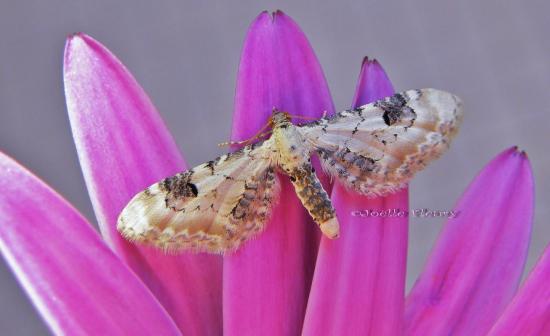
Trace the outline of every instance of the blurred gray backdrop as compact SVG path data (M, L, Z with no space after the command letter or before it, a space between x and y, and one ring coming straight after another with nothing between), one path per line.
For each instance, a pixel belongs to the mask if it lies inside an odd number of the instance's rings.
M534 169L537 188L535 222L527 268L529 270L550 240L550 195L549 122L550 56L549 21L550 3L546 1L480 1L472 0L448 2L433 0L395 2L391 1L203 1L19 1L1 0L0 5L0 149L17 159L56 189L95 223L72 139L64 101L62 78L62 56L66 35L78 31L88 33L112 50L132 72L151 97L173 133L190 166L201 163L221 153L216 144L229 138L235 79L242 43L249 23L263 10L281 9L297 21L309 39L324 69L337 109L347 108L351 103L362 56L376 57L385 68L398 91L411 88L433 87L448 90L462 97L466 110L465 123L450 152L417 176L410 190L412 208L450 209L477 172L495 155L513 144L527 151ZM40 335L49 333L2 260L0 267L0 334L5 335ZM442 225L442 219L412 219L409 246L407 288L414 282Z

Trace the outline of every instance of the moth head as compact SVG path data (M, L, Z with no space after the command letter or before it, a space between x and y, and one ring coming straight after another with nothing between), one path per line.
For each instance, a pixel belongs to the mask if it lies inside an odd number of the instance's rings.
M272 126L290 122L291 121L291 117L289 113L287 112L277 110L279 109L273 108L272 115L269 122Z

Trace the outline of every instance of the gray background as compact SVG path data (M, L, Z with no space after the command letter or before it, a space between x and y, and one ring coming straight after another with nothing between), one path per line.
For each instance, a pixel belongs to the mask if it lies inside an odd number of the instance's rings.
M5 1L0 2L0 149L11 155L40 176L80 209L91 221L95 221L75 152L65 107L62 82L62 56L66 35L76 31L86 32L106 45L127 65L150 96L169 125L189 165L196 165L220 153L216 144L229 138L235 78L241 47L248 25L261 10L280 8L297 21L308 37L324 69L337 109L347 108L351 102L362 56L367 55L378 58L386 69L397 90L427 87L446 89L463 97L467 112L462 131L448 154L418 175L411 187L411 208L449 209L481 167L504 148L517 144L527 151L533 165L537 186L537 204L534 229L527 269L530 269L550 239L549 207L550 193L548 146L550 69L549 6L547 1L455 1L446 3L437 0L400 2L386 1L341 1L337 3L306 1L218 1L214 2L140 1ZM0 266L0 334L5 335L38 335L49 333L3 262ZM443 221L436 219L413 219L410 230L407 288L411 286L419 273Z

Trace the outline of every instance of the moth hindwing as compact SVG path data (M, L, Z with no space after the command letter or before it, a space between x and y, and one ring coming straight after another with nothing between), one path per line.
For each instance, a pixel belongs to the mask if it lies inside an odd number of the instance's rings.
M462 117L462 104L457 97L449 93L433 89L407 91L300 126L292 125L289 113L274 111L269 122L272 127L272 135L267 140L248 146L156 183L136 195L123 210L118 220L117 228L128 239L154 245L169 251L185 249L218 253L234 250L262 230L278 197L279 184L277 172L288 176L304 206L328 238L338 237L339 227L332 203L315 174L310 162L310 156L314 153L319 156L324 170L353 191L370 196L386 195L403 187L417 172L443 153L458 130Z

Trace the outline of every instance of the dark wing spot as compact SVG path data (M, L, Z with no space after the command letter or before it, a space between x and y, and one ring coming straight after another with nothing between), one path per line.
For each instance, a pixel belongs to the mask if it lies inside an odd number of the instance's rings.
M187 197L196 197L198 194L198 190L196 185L190 182L192 171L186 171L188 172L178 174L172 177L167 178L163 180L160 184L161 190L167 194L169 198L173 198L177 199Z
M193 197L196 197L198 194L198 190L195 184L189 182L188 184L187 182L187 186L193 195Z
M383 115L383 119L386 125L390 126L391 124L391 120L389 116L389 112L385 111Z
M376 102L374 105L380 108L384 111L383 119L386 125L390 126L400 121L404 114L404 109L406 106L408 101L406 97L401 94L397 93L392 96ZM410 111L415 112L409 108Z
M206 162L206 167L210 169L212 176L214 173L214 166L215 162L213 160Z

